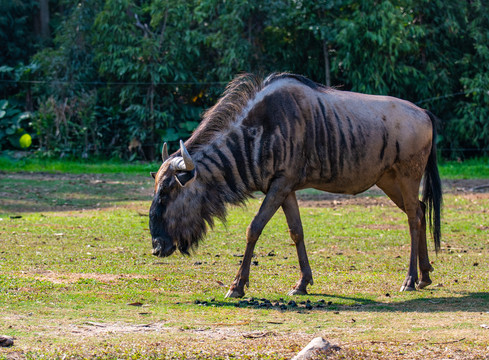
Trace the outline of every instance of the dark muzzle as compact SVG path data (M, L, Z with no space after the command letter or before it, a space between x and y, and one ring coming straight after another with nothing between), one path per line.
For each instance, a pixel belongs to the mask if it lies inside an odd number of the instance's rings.
M171 240L162 238L153 238L152 241L153 249L152 254L159 257L166 257L171 255L176 249L176 247Z

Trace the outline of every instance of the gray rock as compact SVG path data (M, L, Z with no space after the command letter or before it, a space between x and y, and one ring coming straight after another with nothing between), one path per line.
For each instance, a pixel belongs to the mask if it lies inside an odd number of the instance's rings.
M329 342L325 340L321 337L316 337L318 338L313 339L310 343L295 356L290 360L306 360L313 359L317 356L325 353L329 350L333 348L338 348L332 346Z

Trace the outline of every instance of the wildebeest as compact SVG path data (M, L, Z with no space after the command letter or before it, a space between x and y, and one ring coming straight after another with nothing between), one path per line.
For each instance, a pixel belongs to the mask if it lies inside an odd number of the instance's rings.
M375 96L337 90L325 87L299 75L281 73L270 75L263 81L252 75L241 75L233 80L217 103L205 113L199 126L185 143L180 142L180 150L169 156L165 144L163 148L163 163L157 173L153 173L155 180L154 196L149 215L154 255L165 257L173 253L177 248L186 255L206 234L207 225L213 226L213 217L225 219L227 204L241 204L256 191L262 191L266 196L258 212L248 227L246 234L246 247L241 267L226 296L231 297L242 297L249 280L250 265L255 245L264 227L279 208L283 209L292 239L296 246L300 267L300 278L289 294L307 294L307 285L314 283L305 248L303 232L295 191L306 188L313 188L333 193L358 194L376 185L386 193L398 207L407 214L411 239L411 253L408 273L400 291L422 288L432 283L428 273L433 270L428 259L425 212L428 212L436 250L440 245L440 218L442 195L436 157L436 133L433 115L409 102L388 96ZM424 174L423 202L418 199L419 185ZM417 261L422 275L418 278Z

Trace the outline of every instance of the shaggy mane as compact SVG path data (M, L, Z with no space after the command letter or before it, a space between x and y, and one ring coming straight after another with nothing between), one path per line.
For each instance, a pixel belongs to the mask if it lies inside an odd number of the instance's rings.
M223 129L228 127L244 109L246 105L263 87L263 82L259 77L253 74L243 74L237 76L227 85L222 97L217 102L214 106L210 108L203 114L202 121L189 140L189 147L202 145L208 143L217 133L221 133Z
M213 139L215 135L220 133L232 123L259 91L276 81L283 79L293 79L311 88L320 91L328 90L325 86L317 83L303 76L284 72L285 73L272 73L264 80L256 75L248 73L239 75L232 80L227 86L222 96L215 105L210 108L203 114L201 122L188 141L188 148L191 149L208 143Z

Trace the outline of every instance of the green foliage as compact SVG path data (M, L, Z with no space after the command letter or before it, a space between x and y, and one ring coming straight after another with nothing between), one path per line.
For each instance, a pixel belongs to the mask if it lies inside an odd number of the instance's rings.
M403 4L398 4L387 0L377 3L375 11L371 11L371 5L367 2L354 3L350 5L341 18L336 21L340 30L335 38L337 46L337 53L334 59L333 71L354 91L376 94L386 94L406 97L412 100L416 100L415 94L426 93L425 89L419 87L426 86L426 81L422 73L414 65L413 60L419 52L419 45L417 41L422 33L421 29L413 24L414 17Z
M37 112L34 124L37 131L40 149L48 155L72 156L86 158L88 157L89 152L97 154L100 143L97 121L95 117L96 91L92 91L88 93L83 92L71 97L66 97L64 101L59 101L53 96L49 97L46 101L41 103Z
M32 21L31 14L36 10L36 1L32 0L1 0L0 5L2 10L0 13L0 44L2 44L2 51L0 51L0 65L16 66L19 61L27 62L30 56L34 50L35 40L34 28L32 26Z
M452 120L447 129L448 133L452 135L450 139L454 146L458 148L463 147L468 147L476 149L485 149L485 154L489 154L489 145L488 141L489 137L489 6L486 2L480 1L471 2L470 11L471 18L468 22L468 35L471 41L473 48L472 52L464 54L461 63L464 69L460 82L465 92L465 98L457 103L456 113L457 117Z
M26 140L25 134L30 137L26 130L30 128L30 124L31 114L28 112L23 112L17 107L9 103L9 101L4 99L5 100L0 100L0 150L12 148L19 149L25 148L30 146L30 143L26 146L19 140L24 136L23 140Z
M47 81L38 85L34 91L38 94L38 109L35 124L39 140L39 148L48 155L86 157L90 154L98 154L103 140L98 130L99 124L103 120L96 117L96 109L98 94L91 83L98 79L93 61L93 50L91 46L91 29L94 17L103 2L99 0L88 0L78 3L69 9L59 27L53 40L54 48L46 48L36 54L33 59L39 66L43 77Z
M154 0L88 0L81 2L50 0L52 39L43 43L32 41L24 54L22 38L32 39L36 2L15 0L4 6L5 11L0 17L0 39L8 38L6 55L0 57L0 97L23 101L27 110L35 110L40 149L49 155L104 156L132 159L152 159L158 156L163 140L174 142L187 137L197 125L202 111L215 103L225 84L238 73L247 71L265 74L274 71L292 71L343 89L402 97L429 109L441 118L439 147L445 156L458 157L473 154L456 150L471 148L474 154L487 154L489 133L489 88L488 5L486 1L450 2L423 0L384 0L376 2L344 0L312 1L280 0L264 2L209 0L202 1ZM31 58L32 44L40 48Z

